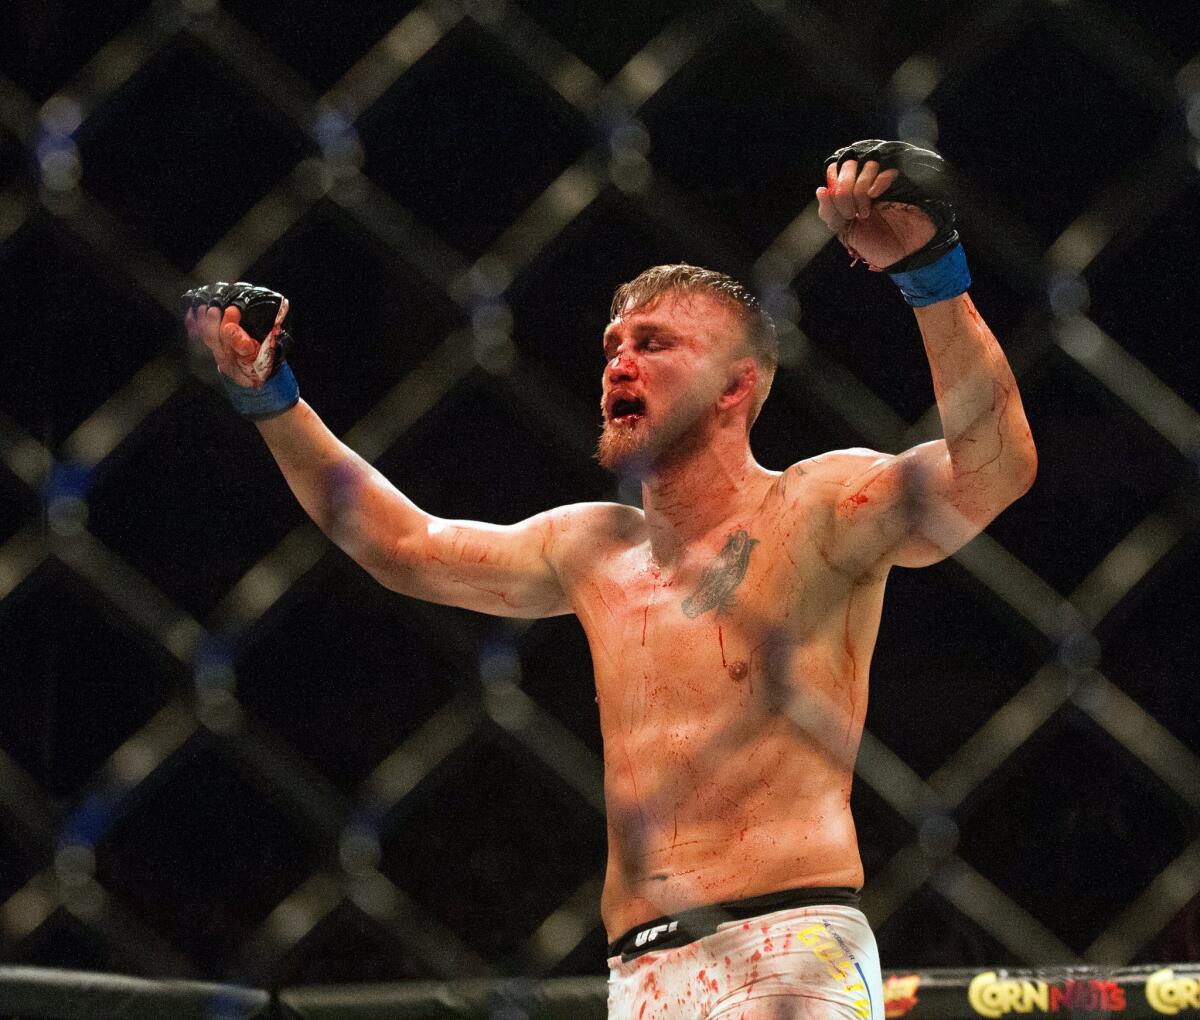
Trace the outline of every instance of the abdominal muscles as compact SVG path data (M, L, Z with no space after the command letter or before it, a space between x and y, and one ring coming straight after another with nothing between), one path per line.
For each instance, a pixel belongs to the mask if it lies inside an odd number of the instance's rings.
M614 936L644 921L684 909L800 886L860 886L863 878L848 804L853 764L865 709L865 677L853 677L814 647L757 648L751 657L731 638L720 668L680 647L669 676L655 673L646 659L644 669L597 669L605 752L605 782L609 838L609 859L603 906L606 925Z

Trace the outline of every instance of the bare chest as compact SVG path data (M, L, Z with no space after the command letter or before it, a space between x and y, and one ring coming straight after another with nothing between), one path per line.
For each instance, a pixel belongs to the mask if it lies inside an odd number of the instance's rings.
M781 668L781 657L800 655L820 645L820 629L835 596L821 571L819 557L805 553L803 540L766 522L728 529L704 546L696 548L671 571L654 565L643 546L611 558L576 591L576 610L590 641L602 711L607 697L634 684L648 699L674 705L682 717L692 718L726 706L732 711L743 710L752 699L760 702L769 685L788 670Z
M593 651L610 816L636 802L643 806L639 819L654 805L693 805L695 820L716 819L719 807L697 791L722 791L720 802L743 804L770 800L785 762L788 790L806 789L820 800L853 759L865 711L868 666L881 592L857 590L834 599L828 587L805 580L801 564L764 556L761 567L754 558L771 547L754 546L735 596L698 613L697 602L714 602L702 577L648 578L610 586L603 621L584 622Z

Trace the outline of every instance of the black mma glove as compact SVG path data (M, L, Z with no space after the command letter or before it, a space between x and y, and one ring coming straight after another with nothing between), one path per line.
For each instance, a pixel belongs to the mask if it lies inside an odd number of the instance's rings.
M299 400L298 385L284 357L292 338L281 328L290 308L287 299L275 291L243 282L218 282L187 291L181 300L198 316L209 307L224 309L235 305L240 311L240 326L247 334L261 344L255 362L246 369L253 382L253 388L242 387L222 374L222 381L228 398L238 412L256 421L276 416L295 405Z
M825 167L835 163L838 171L846 160L855 159L860 169L869 159L878 162L881 172L892 169L899 170L898 175L880 200L914 205L927 214L935 226L935 235L921 249L884 268L900 288L906 302L917 307L954 297L968 289L971 281L955 223L955 212L946 162L938 154L905 142L865 139L840 149L825 160Z

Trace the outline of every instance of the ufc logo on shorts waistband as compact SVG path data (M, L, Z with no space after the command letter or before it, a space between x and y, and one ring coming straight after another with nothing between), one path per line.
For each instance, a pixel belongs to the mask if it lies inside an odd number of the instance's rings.
M655 940L659 935L670 934L676 931L678 927L678 921L673 921L667 924L657 925L639 932L635 935L635 946L640 947Z

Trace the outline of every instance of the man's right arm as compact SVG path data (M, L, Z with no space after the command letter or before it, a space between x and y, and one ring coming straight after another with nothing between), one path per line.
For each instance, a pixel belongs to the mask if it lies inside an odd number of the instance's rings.
M255 422L295 496L315 523L343 550L386 587L409 596L501 616L535 618L569 613L573 609L554 565L564 537L584 524L585 507L563 507L508 526L438 519L419 509L377 470L334 436L310 407L302 399L285 411ZM238 308L211 308L188 313L187 331L210 347L222 375L249 390L248 368L258 355L259 344L240 327Z
M325 534L383 585L405 595L500 616L535 618L564 614L573 611L551 560L557 531L571 526L571 507L550 511L509 526L439 519L419 509L372 466L334 436L303 399L293 409L256 424L296 498Z

